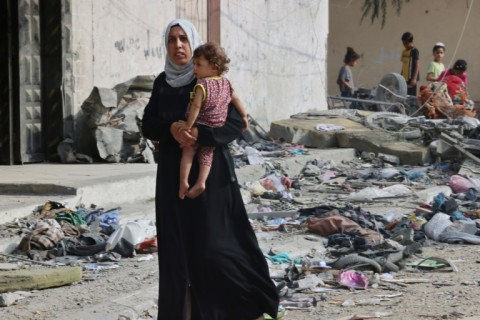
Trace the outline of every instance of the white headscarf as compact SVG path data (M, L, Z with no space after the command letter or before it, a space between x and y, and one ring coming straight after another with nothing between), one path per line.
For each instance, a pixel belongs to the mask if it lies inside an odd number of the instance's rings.
M183 19L176 19L171 21L167 27L165 33L165 45L167 49L167 53L165 65L166 80L169 85L173 87L180 87L189 84L193 80L195 76L193 72L193 64L192 59L185 65L177 65L173 63L168 55L168 36L170 31L173 26L179 25L183 30L187 36L189 41L192 54L195 49L202 44L202 40L196 29L191 22Z

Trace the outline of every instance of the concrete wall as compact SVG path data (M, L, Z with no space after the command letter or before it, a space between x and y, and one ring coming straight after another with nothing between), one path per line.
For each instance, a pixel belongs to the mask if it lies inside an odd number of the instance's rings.
M250 114L268 130L270 121L286 118L295 113L315 109L326 109L326 43L328 31L328 0L269 0L261 1L223 0L221 4L221 41L231 58L231 69L228 74L246 105ZM78 115L80 107L94 86L110 88L137 75L146 74L157 74L163 70L165 54L163 35L166 24L178 15L187 14L178 5L189 1L135 0L131 1L91 0L63 0L65 5L65 36L64 45L66 49L65 80L66 105L72 106L67 112ZM200 13L192 9L189 14ZM198 17L201 22L207 17Z
M275 0L255 1L230 0L221 2L221 42L232 60L228 75L247 108L257 121L268 130L271 121L288 118L293 114L315 109L327 110L326 99L326 42L328 34L328 0Z
M92 90L94 86L108 88L112 88L117 84L124 82L138 75L158 74L163 70L165 58L164 29L167 23L176 17L176 5L174 1L141 0L131 1L89 0L63 0L65 10L63 19L65 60L64 67L64 103L65 125L64 136L73 138L76 142L76 150L82 153L91 154L95 148L95 143L85 122L81 106Z
M328 44L328 95L335 95L340 94L336 81L339 69L342 65L347 46L351 46L363 56L353 70L355 85L359 87L371 88L377 85L384 74L391 72L399 72L401 67L400 56L403 47L400 39L402 34L407 31L412 32L414 36L414 43L420 53L420 84L425 83L426 72L429 62L433 59L432 50L434 43L440 41L446 44L446 53L443 63L447 66L453 64L456 59L462 58L468 61L469 93L474 100L480 100L480 63L478 57L480 50L480 43L478 39L478 31L480 27L480 3L475 3L471 0L460 1L456 0L420 0L405 2L399 16L391 6L391 1L387 1L388 9L386 24L382 30L380 20L371 25L369 17L361 23L361 8L364 1L358 0L336 0L330 2L329 10L330 18Z
M165 53L163 34L166 24L175 17L176 8L174 1L141 0L135 1L85 0L79 1L65 0L66 6L72 6L64 20L67 29L65 36L67 42L65 46L67 53L66 73L71 73L71 82L70 86L74 88L73 99L74 109L78 112L81 104L89 94L94 86L110 88L137 75L150 74L157 74L163 69Z

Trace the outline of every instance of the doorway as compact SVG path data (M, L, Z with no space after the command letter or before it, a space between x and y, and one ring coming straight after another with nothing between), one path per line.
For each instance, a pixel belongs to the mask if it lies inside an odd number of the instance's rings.
M63 138L63 107L61 95L62 63L61 18L61 1L39 0L7 0L0 2L0 40L7 46L1 46L0 53L0 77L2 85L0 91L0 165L9 165L58 160L56 147Z

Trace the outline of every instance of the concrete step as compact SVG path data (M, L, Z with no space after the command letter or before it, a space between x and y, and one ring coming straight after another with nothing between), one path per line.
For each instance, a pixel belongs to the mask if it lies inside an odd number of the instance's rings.
M88 206L92 204L103 206L114 206L120 203L124 204L153 199L155 194L156 165L148 164L77 164L70 165L60 164L27 164L29 165L0 167L0 224L29 215L37 206L42 205L49 200L65 203L70 207L75 207L81 204Z
M155 221L155 188L156 166L148 164L104 164L92 165L86 164L76 165L54 164L34 164L20 166L0 167L0 225L18 218L26 217L50 200L65 204L69 207L74 208L80 204L87 206L93 204L105 210L120 207L120 224L139 219L144 219ZM295 177L300 173L306 162L314 160L333 160L337 163L352 160L355 156L355 149L349 148L342 149L309 149L308 154L281 158L269 158L268 161L274 161L282 167L290 177ZM248 182L257 180L266 173L269 167L265 165L248 165L236 170L239 184L243 185ZM0 239L0 252L11 252L20 241L20 237Z
M303 119L295 118L273 121L270 128L270 135L276 139L282 139L287 142L303 144L306 146L316 148L339 148L337 150L344 148L354 148L360 152L368 152L388 154L398 156L402 165L422 165L431 161L431 156L428 147L424 146L408 141L400 141L399 138L380 130L375 130L368 128L361 123L342 117L329 116L325 111L323 115L307 117ZM325 124L338 126L343 128L343 130L333 131L319 131L315 129L318 124ZM361 114L368 114L366 111Z

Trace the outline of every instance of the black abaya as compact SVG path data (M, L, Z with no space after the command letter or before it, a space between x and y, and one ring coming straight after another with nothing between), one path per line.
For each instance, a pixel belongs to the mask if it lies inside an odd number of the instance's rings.
M190 288L192 300L192 319L197 320L256 319L264 313L276 317L279 299L274 285L269 276L267 263L258 245L256 237L248 220L226 144L240 135L242 122L234 107L230 109L226 125L220 128L199 127L198 142L203 145L215 146L213 164L206 185L206 189L198 198L181 200L178 196L181 149L170 133L170 127L173 122L185 119L185 112L195 80L185 87L173 88L165 82L165 74L161 73L156 79L150 100L143 115L142 130L145 137L159 142L159 150L156 193L156 216L160 275L158 320L185 320L186 298ZM198 171L195 159L190 176L190 185L194 184Z

